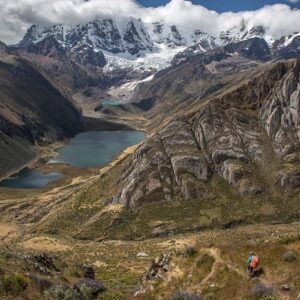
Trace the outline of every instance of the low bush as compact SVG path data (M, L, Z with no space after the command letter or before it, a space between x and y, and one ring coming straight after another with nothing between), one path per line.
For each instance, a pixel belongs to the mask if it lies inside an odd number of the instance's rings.
M46 298L50 300L81 300L81 298L79 294L73 289L70 286L66 285L57 285L53 286L47 291L45 293Z
M203 298L206 300L216 300L217 299L215 295L216 294L210 293L208 294Z
M251 288L251 292L252 296L253 296L257 299L265 298L267 297L271 297L273 294L273 289L269 287L267 287L263 284L256 284Z
M290 263L294 262L296 260L296 256L294 252L292 251L286 251L288 252L284 253L283 258L284 261Z
M280 241L282 244L286 244L286 245L294 243L298 241L300 241L300 234L295 234L297 235L291 235L283 237Z
M171 300L201 300L201 297L195 294L191 294L186 292L178 292L174 294L168 299Z
M32 275L29 275L30 280L31 280L33 285L41 292L47 290L53 285L51 281L50 281L46 278L39 276L31 274Z
M186 253L185 253L187 257L192 257L196 255L197 253L197 249L196 251L195 247L191 246L187 246L186 249Z
M208 264L210 265L214 263L214 258L207 253L204 253L201 257L197 262L196 266L198 267L196 268L199 268L203 266Z
M80 297L81 295L82 300L91 300L95 299L95 295L94 297L92 288L84 284L85 285L81 285L79 292L80 292Z
M81 279L74 287L82 297L84 300L88 300L97 298L98 295L108 290L103 286L103 284L96 280L95 280L88 278L83 278L85 279Z
M30 284L31 280L26 277L19 274L3 274L0 278L0 288L4 294L8 295L12 295L16 296L20 294L27 289L28 285Z

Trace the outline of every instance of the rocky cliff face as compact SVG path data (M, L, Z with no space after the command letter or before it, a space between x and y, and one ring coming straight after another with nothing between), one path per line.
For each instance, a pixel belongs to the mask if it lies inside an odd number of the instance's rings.
M240 56L247 59L251 60L262 61L267 61L271 59L272 55L268 45L264 39L256 37L241 41L234 43L230 43L224 46L220 47L211 47L211 50L203 51L199 51L198 47L193 46L186 49L186 50L175 55L172 61L173 66L181 64L187 62L196 57L203 60L207 64L214 60L218 61L219 60L234 56Z
M280 39L273 45L274 51L274 56L277 58L290 59L295 57L299 57L300 53L300 36L299 34L295 34L288 37L284 37Z
M101 69L105 64L105 59L102 52L95 52L89 48L85 48L78 52L73 52L63 47L61 43L59 43L55 37L51 35L38 42L26 45L26 49L17 49L18 53L22 56L39 65L58 80L63 87L67 88L70 92L75 93L80 92L97 96L102 95L106 87L105 79L101 75Z
M156 203L180 198L187 199L200 199L207 196L206 185L214 175L220 177L236 189L237 193L244 197L252 197L256 195L272 195L279 193L298 193L300 189L300 167L299 163L300 129L300 60L276 64L259 73L256 77L246 81L216 98L206 101L196 112L180 117L176 117L162 129L147 140L137 151L123 176L124 186L117 200L128 207L135 208L142 206L148 203Z
M7 53L0 57L0 83L1 87L0 94L1 101L0 106L0 154L1 158L0 167L0 176L14 169L23 165L35 156L33 146L38 145L46 145L60 139L73 136L77 132L82 129L81 114L74 105L69 97L54 80L43 71L33 65L28 61L18 56Z
M142 50L152 50L153 44L142 21L134 18L121 17L115 19L107 18L97 19L91 22L84 24L80 24L75 26L71 25L56 25L49 27L34 25L28 30L24 38L19 45L20 47L25 48L42 40L47 37L52 36L66 48L69 48L75 51L83 46L91 47L95 49L99 49L114 53L121 53L128 52L131 54L136 54Z

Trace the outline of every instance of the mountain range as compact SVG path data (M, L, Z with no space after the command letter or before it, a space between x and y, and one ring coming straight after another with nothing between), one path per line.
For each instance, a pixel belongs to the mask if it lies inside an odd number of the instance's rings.
M198 29L188 29L159 22L151 23L146 23L139 19L131 17L120 17L118 18L100 18L88 23L75 25L56 25L50 26L34 25L29 28L22 41L13 47L24 56L41 65L62 82L64 86L75 92L82 92L86 95L102 96L106 90L115 85L121 85L130 81L144 79L154 73L170 66L175 56L187 56L195 55L234 43L256 38L263 40L260 45L255 44L254 48L259 47L264 52L258 53L252 59L265 60L296 57L300 53L300 33L294 33L279 38L268 34L265 28L261 26L251 27L243 25L221 33L217 36L210 35ZM249 52L248 46L244 43L244 52Z
M266 27L244 25L213 36L198 29L160 23L147 23L132 17L113 18L100 18L84 24L42 26L32 25L20 43L8 46L0 42L0 176L5 177L38 158L44 150L48 159L49 150L80 132L98 130L137 130L145 132L145 141L124 150L103 167L77 168L70 165L41 162L36 169L45 172L59 171L63 177L43 188L30 190L0 188L0 274L0 295L12 299L119 299L164 300L187 299L296 299L300 292L300 271L297 263L300 253L299 219L300 215L300 33L280 37L270 35ZM258 251L262 264L254 279L248 277L246 260L250 251Z

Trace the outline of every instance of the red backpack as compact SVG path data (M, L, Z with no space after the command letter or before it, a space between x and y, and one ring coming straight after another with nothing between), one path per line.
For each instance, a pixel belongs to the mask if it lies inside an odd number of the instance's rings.
M258 256L253 256L251 262L250 263L250 267L254 269L257 268L257 267L259 263L259 261Z

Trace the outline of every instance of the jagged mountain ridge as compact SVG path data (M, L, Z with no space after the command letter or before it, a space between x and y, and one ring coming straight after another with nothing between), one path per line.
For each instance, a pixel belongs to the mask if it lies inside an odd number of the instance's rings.
M267 34L266 30L262 26L253 27L241 26L225 32L221 32L219 36L212 36L198 29L188 29L173 25L164 24L160 22L152 23L145 23L140 19L136 19L132 17L116 17L112 18L100 18L84 24L72 25L58 25L48 26L34 25L29 28L22 41L13 47L22 56L41 66L53 76L66 88L80 99L88 97L100 98L105 96L109 89L131 82L135 83L127 95L133 95L136 88L144 79L150 78L155 73L177 63L187 60L191 57L195 56L224 47L233 55L237 53L242 54L253 60L264 61L275 59L297 57L300 53L300 49L298 45L299 34L292 34L279 40ZM233 44L239 44L239 49L234 48ZM120 98L125 94L121 91Z
M60 25L48 26L34 25L29 28L23 39L16 47L30 50L30 46L38 43L47 38L52 37L65 49L71 51L73 58L89 51L89 56L101 56L101 65L106 65L104 71L129 67L133 68L162 69L169 65L174 55L188 48L195 53L203 52L217 48L228 44L246 40L257 37L265 39L271 51L275 52L283 48L292 47L295 52L299 49L293 43L294 38L299 38L299 34L295 34L279 39L269 35L262 26L251 27L243 25L233 28L230 30L221 32L219 36L212 36L202 31L201 28L189 29L182 28L174 25L166 25L161 22L149 23L144 23L141 19L137 19L132 17L118 17L113 18L100 18L84 24L74 25ZM101 55L103 51L105 59Z
M96 50L102 50L114 53L127 52L133 55L142 50L152 50L153 44L141 20L130 18L120 19L118 22L109 18L105 18L79 25L55 25L50 28L36 25L29 28L23 40L19 45L21 47L27 47L33 43L34 44L51 35L65 47L70 48L75 50L83 45L88 47L92 47Z

